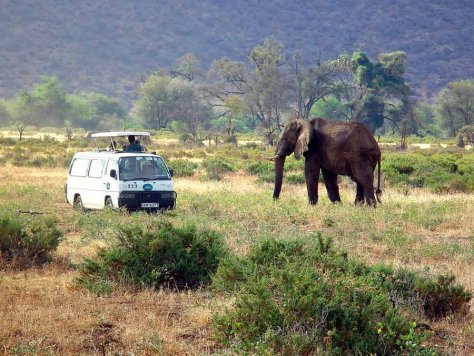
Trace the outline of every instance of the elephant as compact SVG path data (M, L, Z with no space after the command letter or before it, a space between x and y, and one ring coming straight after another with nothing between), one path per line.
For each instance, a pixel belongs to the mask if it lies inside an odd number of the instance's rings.
M337 180L337 175L347 175L357 184L357 190L355 200L356 205L365 203L370 206L376 207L376 202L381 202L380 198L382 191L380 187L381 153L379 146L371 132L361 122L338 122L317 118L313 118L308 121L300 119L291 119L285 126L281 138L276 146L275 155L269 159L275 162L275 182L273 198L278 199L281 191L285 158L293 152L296 159L300 159L302 154L305 158L305 163L304 167L309 203L314 206L318 201L318 182L321 169L329 198L333 202L341 202ZM378 185L374 195L374 172L378 163Z

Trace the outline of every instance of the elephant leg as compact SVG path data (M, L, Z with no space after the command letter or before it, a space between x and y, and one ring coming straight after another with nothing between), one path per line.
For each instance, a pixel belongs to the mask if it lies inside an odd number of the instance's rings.
M311 159L311 157L306 157L305 162L305 177L307 189L309 204L313 205L317 204L318 200L318 184L319 180L320 170L319 162L315 159Z
M358 195L359 193L359 184L363 190L363 196L367 205L375 207L376 205L375 192L374 185L374 173L371 166L370 162L359 162L359 164L354 164L352 168L354 179L357 183L358 187Z
M356 182L357 186L355 201L354 205L360 205L364 203L364 191L363 187L360 183Z
M323 168L322 171L328 196L331 202L341 202L338 185L337 182L337 174L334 173L327 170Z

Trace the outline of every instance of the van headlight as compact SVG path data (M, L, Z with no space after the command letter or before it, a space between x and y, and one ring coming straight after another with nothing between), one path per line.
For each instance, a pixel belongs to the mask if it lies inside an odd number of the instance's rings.
M123 199L135 199L135 193L120 193L120 198Z

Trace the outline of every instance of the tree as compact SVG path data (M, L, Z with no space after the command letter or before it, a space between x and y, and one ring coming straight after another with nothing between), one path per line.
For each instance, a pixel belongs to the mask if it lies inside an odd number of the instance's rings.
M86 92L75 95L71 95L67 97L68 102L71 108L70 120L66 121L66 126L81 127L87 130L110 130L124 128L127 115L127 110L124 104L118 99L109 97L99 93L93 92Z
M282 119L282 113L290 107L290 91L291 87L289 78L285 76L282 67L286 62L283 52L283 48L282 44L275 40L266 38L262 44L257 46L250 52L249 59L255 69L250 79L249 86L251 89L244 94L244 98L250 111L259 123L260 127L264 130L264 134L267 144L272 146L275 138L283 126Z
M355 120L365 123L372 132L383 125L384 119L388 120L400 130L399 124L409 115L411 102L408 97L411 93L404 81L404 73L406 54L400 51L380 54L375 63L371 62L365 53L357 51L353 55L351 61L351 68L354 74L360 89L360 94L358 100L356 100L356 108Z
M470 79L468 80L457 81L448 83L445 88L442 89L438 95L436 106L436 112L442 124L443 128L445 128L450 136L455 136L463 126L470 125L474 125L474 80Z
M400 51L380 54L373 63L364 52L357 51L350 57L344 54L335 60L330 62L337 80L335 84L334 96L344 103L346 120L353 120L362 122L373 132L383 126L385 121L390 121L393 130L401 130L401 124L404 119L410 120L410 107L413 103L410 97L411 93L409 87L405 84L404 77L406 54Z
M22 136L25 130L28 125L34 124L35 113L34 112L34 99L27 91L21 90L15 97L11 107L13 120L17 129L19 136L20 141L22 140Z
M0 127L3 127L7 126L11 124L11 115L9 111L9 104L7 101L0 98Z
M181 83L174 88L173 99L176 105L175 105L173 113L175 119L183 131L191 137L194 142L198 142L199 140L198 134L200 129L211 119L213 114L211 106L203 99L199 93L198 89L189 84Z
M149 77L141 86L139 90L139 97L134 104L134 112L137 117L144 125L156 129L166 128L171 121L176 121L183 132L189 133L194 141L198 141L198 132L202 127L212 116L212 108L203 97L200 86L180 78L172 78L168 76L160 74L156 74Z
M233 123L233 119L242 116L245 110L244 103L239 96L234 95L226 98L224 105L228 108L228 112L226 116L227 120L227 127L226 129L227 133L227 137L229 141L235 139L235 128Z
M311 111L309 115L313 117L320 117L335 121L346 121L346 107L336 96L329 95L320 99L312 106Z
M221 115L227 114L230 109L225 105L227 97L236 95L241 97L245 106L245 110L262 131L268 144L272 145L275 138L282 127L282 112L290 108L291 79L282 67L287 63L283 53L283 47L278 41L271 39L265 39L262 45L256 46L250 53L248 57L253 70L248 68L244 63L232 61L226 58L219 59L212 64L208 77L212 83L205 88L210 103L221 109Z
M440 135L440 128L438 123L436 122L433 107L430 103L424 102L418 102L414 105L413 112L413 120L410 122L412 126L409 129L410 133L413 133L417 135L423 136L427 135L438 136Z
M33 100L32 100L31 104L35 114L35 122L37 125L58 127L64 125L65 120L69 117L70 111L70 106L67 100L65 89L61 86L57 77L51 76L42 76L39 83L34 86L31 96Z
M173 117L174 104L172 100L172 78L160 74L156 74L149 77L140 87L138 91L138 99L135 101L133 110L138 119L146 126L156 129L166 128Z
M180 77L185 79L189 81L193 81L197 76L202 76L202 71L200 66L200 62L197 57L193 54L186 54L176 60L171 70L170 69L170 74L174 77Z
M466 139L466 141L470 143L472 145L474 145L474 125L469 125L462 127L460 130L460 136L461 136Z
M304 67L302 62L299 56L295 56L293 62L294 82L292 90L295 98L297 111L298 115L302 118L308 118L314 105L319 101L334 93L336 90L335 80L337 73L338 67L333 65L330 61L322 63L318 60L316 65L308 67Z

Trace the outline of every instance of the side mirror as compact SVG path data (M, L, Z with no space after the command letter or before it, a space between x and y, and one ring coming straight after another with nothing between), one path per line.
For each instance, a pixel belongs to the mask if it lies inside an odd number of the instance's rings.
M110 172L110 177L114 178L115 180L117 176L117 174L115 168L114 170L113 168Z
M174 170L171 169L169 170L170 176L171 177L175 176L174 175Z

